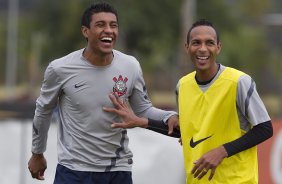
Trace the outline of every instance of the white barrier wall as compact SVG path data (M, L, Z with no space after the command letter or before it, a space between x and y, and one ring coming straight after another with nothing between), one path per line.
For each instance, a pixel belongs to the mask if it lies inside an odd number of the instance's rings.
M182 149L178 142L178 139L169 137L147 130L139 128L135 128L127 131L130 138L129 146L134 154L133 177L134 184L185 184L185 175L183 162ZM56 154L56 124L52 123L50 128L47 149L45 155L48 164L48 168L45 172L45 181L39 181L32 179L27 167L27 162L31 155L30 151L31 145L31 134L32 126L31 121L27 122L23 122L10 120L8 121L0 121L0 184L49 184L53 183L57 161Z

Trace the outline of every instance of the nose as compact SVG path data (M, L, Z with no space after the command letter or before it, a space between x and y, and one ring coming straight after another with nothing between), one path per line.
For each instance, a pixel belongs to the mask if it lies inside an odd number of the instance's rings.
M205 43L203 43L202 45L201 43L199 50L202 51L206 51L207 49L207 47Z
M108 33L112 33L113 31L113 30L110 25L106 25L104 31Z

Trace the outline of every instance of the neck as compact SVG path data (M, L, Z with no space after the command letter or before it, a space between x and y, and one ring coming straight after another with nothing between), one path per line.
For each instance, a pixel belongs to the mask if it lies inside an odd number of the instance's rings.
M85 48L82 55L83 55L84 58L90 63L96 66L106 66L110 64L111 64L111 63L113 59L113 55L112 51L111 53L102 53L98 54L88 48Z
M220 65L216 63L215 64L215 65L208 70L200 71L196 71L196 76L195 76L197 81L202 83L203 82L211 81L214 78L218 71L220 67Z

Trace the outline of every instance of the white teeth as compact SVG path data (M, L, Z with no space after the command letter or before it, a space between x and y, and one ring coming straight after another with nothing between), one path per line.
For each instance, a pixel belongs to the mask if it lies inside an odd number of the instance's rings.
M209 58L206 56L198 56L197 59L199 59L204 60Z
M114 40L110 37L104 37L100 40L103 41L111 41Z

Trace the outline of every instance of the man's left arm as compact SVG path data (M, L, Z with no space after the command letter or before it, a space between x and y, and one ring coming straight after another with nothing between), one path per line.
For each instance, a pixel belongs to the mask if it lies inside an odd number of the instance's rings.
M249 131L241 137L235 140L230 142L223 145L226 151L227 151L228 157L250 148L259 144L272 137L273 133L273 129L271 121L266 121L268 122L261 123L255 126Z

